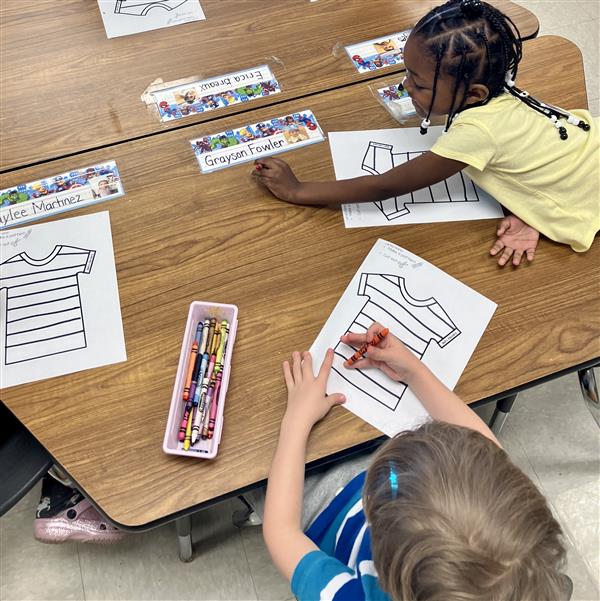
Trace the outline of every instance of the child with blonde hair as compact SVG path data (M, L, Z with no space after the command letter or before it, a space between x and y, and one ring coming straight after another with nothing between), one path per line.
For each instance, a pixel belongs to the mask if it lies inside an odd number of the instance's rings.
M293 203L311 205L331 205L384 200L436 184L462 170L477 184L497 199L511 214L501 221L496 231L497 239L490 250L501 266L512 260L513 265L519 265L523 256L533 261L540 233L579 252L589 249L600 226L600 142L597 125L588 111L578 110L570 113L541 101L516 87L515 81L522 54L521 36L511 20L488 3L477 0L453 0L432 10L415 25L404 47L404 61L407 74L403 85L411 98L417 113L422 117L421 133L426 133L432 116L447 115L445 133L438 138L429 151L380 175L371 175L333 182L299 182L286 162L276 158L257 159L254 174L277 198Z
M310 353L293 353L292 362L282 364L289 398L268 480L263 526L265 542L278 569L291 581L292 590L299 600L357 601L361 599L407 601L554 601L568 599L567 578L561 574L565 559L561 530L542 495L524 473L512 463L484 422L437 378L391 333L376 346L368 346L367 356L346 368L368 370L379 369L391 378L406 383L423 404L433 420L388 440L375 454L368 469L350 480L303 533L301 524L306 445L312 428L335 405L345 402L342 394L326 395L326 385L334 354L330 348L315 378ZM365 334L349 333L341 341L356 348L369 341L384 327L375 322Z

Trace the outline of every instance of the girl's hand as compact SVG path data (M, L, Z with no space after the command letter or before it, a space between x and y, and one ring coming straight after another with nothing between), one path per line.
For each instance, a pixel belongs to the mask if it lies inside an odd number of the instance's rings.
M309 430L328 413L332 406L344 403L346 399L343 394L338 393L327 395L326 390L327 381L335 353L329 348L316 378L313 373L312 358L309 352L300 353L296 351L292 353L292 364L284 360L283 367L284 376L288 392L287 410L284 419L291 419L296 426L306 426Z
M503 251L498 260L498 265L503 266L509 261L512 255L512 264L517 267L520 263L524 253L529 262L533 261L539 238L539 232L531 227L514 215L510 215L501 220L496 233L498 238L490 250L490 255L495 256L501 251Z
M345 367L352 369L378 368L389 377L394 380L409 383L411 377L423 366L418 358L393 334L389 333L377 346L368 346L366 357L361 359L350 365L345 361ZM372 341L376 333L385 328L381 324L374 322L365 333L348 333L340 338L343 343L356 347L360 347L366 342Z
M288 202L294 202L301 184L297 179L289 166L285 161L272 157L254 160L255 168L253 174L260 183L266 187L278 198Z

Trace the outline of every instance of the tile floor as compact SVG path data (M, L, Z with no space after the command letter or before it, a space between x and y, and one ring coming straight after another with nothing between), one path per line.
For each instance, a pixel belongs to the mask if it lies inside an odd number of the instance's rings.
M284 601L292 597L289 587L273 568L263 543L260 528L234 528L230 517L239 502L229 501L194 516L194 538L203 540L202 549L191 564L182 564L177 558L175 529L172 524L143 534L132 536L119 545L107 547L73 544L50 546L37 543L32 536L32 521L40 490L36 488L0 520L0 600L133 600L144 599L247 600ZM598 601L600 597L600 503L599 499L600 469L600 432L583 403L574 373L521 394L502 432L501 441L515 461L534 481L546 495L565 532L569 548L568 572L575 584L573 599L577 601ZM590 108L595 116L600 115L599 61L600 0L517 0L537 15L541 24L540 35L560 35L574 41L583 52Z

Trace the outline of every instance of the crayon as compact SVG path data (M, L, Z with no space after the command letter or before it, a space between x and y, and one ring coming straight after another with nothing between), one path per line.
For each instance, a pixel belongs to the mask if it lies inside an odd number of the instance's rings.
M229 326L227 321L223 320L221 323L221 333L220 344L216 356L215 371L220 372L223 368L223 360L228 337L229 333Z
M206 348L208 340L210 321L208 318L205 318L203 326L202 339L199 346L199 354L203 354L206 352Z
M220 359L219 370L217 373L217 380L216 389L213 395L213 401L211 407L210 415L208 421L208 427L206 433L206 438L212 439L214 433L216 417L216 413L218 408L218 398L222 377L223 366L224 364L226 352L226 345L229 332L228 323L223 319L222 327L225 331L221 346L222 352ZM203 431L203 438L204 436L204 429Z
M188 397L189 399L193 399L198 381L198 376L201 365L202 357L208 334L208 330L209 320L205 320L204 324L201 321L198 325L197 335L197 340L199 345L198 353L196 357L194 369ZM200 332L202 336L198 336L198 332Z
M215 329L212 343L211 347L210 354L216 356L218 350L220 346L222 337L221 324L217 322Z
M194 420L191 432L191 438L192 444L195 444L200 435L200 431L206 406L212 397L214 390L214 381L209 382L207 378L205 378L202 384L202 393L200 403L194 415Z
M207 397L202 417L201 418L201 422L199 425L199 432L198 432L202 439L208 439L208 426L210 417L209 417L216 400L215 395L215 391L218 393L216 389L216 378L218 374L213 371L210 387L212 388L212 393L209 387L209 393L210 393Z
M194 427L196 431L199 429L199 421L203 410L206 397L208 390L209 381L205 377L200 388L199 386L200 393L198 396L198 402L196 411L194 415Z
M179 441L183 442L185 438L185 434L189 417L190 417L191 403L186 403L182 420L180 426L178 436Z
M185 434L184 443L183 447L185 451L189 450L191 440L192 426L192 418L191 409L190 414L187 423Z
M347 361L347 365L353 365L355 362L364 357L367 352L368 346L376 346L387 336L389 332L389 328L385 328L373 336L372 342L363 344Z
M187 401L189 397L189 393L195 365L195 360L197 356L198 352L198 343L194 340L191 350L188 366L188 370L185 382L185 385L183 393L183 400Z
M209 328L207 341L207 345L204 352L208 352L210 356L213 343L213 339L216 326L216 320L215 318L211 318L209 324Z
M193 399L196 390L198 378L198 374L200 370L202 359L202 355L197 354L192 379L190 386L190 392L189 390L188 400Z
M197 384L193 401L194 406L198 406L199 401L202 390L201 389L202 383L204 380L210 357L206 351L202 357L200 370L198 375Z
M210 413L206 438L211 439L213 438L215 426L216 416L218 405L220 388L222 379L222 371L219 371L216 375L215 389L213 393L212 402L210 410Z

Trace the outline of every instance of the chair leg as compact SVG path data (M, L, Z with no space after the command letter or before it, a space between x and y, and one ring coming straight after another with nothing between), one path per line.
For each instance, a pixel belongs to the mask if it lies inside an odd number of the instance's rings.
M244 497L243 495L239 495L238 498L244 505L244 509L234 511L232 518L232 524L239 528L248 525L253 525L251 526L261 525L262 523L260 518L253 508Z
M593 368L589 368L578 371L578 374L581 391L585 402L592 416L600 428L600 402L595 375Z
M176 519L176 527L178 539L178 547L179 557L182 562L188 562L192 561L193 556L192 539L191 535L192 529L192 523L191 514L183 517Z
M518 395L516 394L504 398L497 401L495 409L490 421L489 426L493 433L497 436L501 431Z

